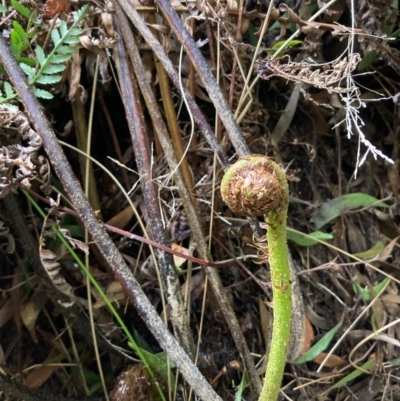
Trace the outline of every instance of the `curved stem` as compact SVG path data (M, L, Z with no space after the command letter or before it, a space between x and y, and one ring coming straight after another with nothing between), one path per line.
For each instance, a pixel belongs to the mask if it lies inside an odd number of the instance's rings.
M284 173L280 167L273 162L274 168L278 180L284 190L284 197L279 209L271 211L268 215L266 220L267 224L267 238L270 270L272 282L274 315L272 337L266 373L264 381L263 387L259 401L276 401L278 397L287 355L287 351L290 338L291 318L292 313L290 272L288 254L286 235L286 228L288 201L288 184Z
M265 215L267 232L267 251L271 273L273 296L274 316L272 337L266 373L262 390L259 401L276 401L278 397L287 356L291 330L292 308L290 272L286 234L286 224L289 194L288 185L285 174L281 168L267 157L262 155L254 155L237 160L235 164L228 169L221 183L221 191L222 197L232 211L249 216ZM265 244L258 244L258 248L263 248Z

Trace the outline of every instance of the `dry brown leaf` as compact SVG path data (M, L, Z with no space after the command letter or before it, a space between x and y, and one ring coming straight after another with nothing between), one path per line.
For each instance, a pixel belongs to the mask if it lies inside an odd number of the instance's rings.
M77 91L80 85L81 69L79 51L75 51L72 56L71 65L70 65L68 81L69 79L69 89L68 100L72 100L74 98ZM85 35L82 35L80 38L81 44Z
M53 350L49 356L43 364L35 368L31 372L26 378L24 382L25 386L29 388L38 388L44 384L57 369L59 369L59 366L46 366L45 362L51 359L58 355L58 352Z
M112 303L117 303L117 306L121 305L119 304L125 305L127 298L126 292L118 281L114 281L109 284L107 288L106 293L108 300ZM101 298L92 306L96 309L105 306L105 301Z
M344 0L339 0L335 2L325 11L324 16L324 22L327 23L332 23L338 21L342 15L346 8L346 1ZM321 2L321 5L325 6L327 4Z
M398 304L400 305L400 295L389 293L390 294L386 294L381 297L382 301L387 302Z
M386 314L384 310L383 304L379 296L378 299L375 299L372 306L373 313L373 317L378 328L382 328L385 323L386 319ZM369 286L372 295L373 289L372 285ZM373 296L376 297L376 295Z
M125 228L134 215L134 212L131 206L127 206L127 207L107 221L107 224L121 229Z
M379 259L380 260L371 262L372 265L379 268L382 264L382 262L385 262L391 255L393 251L394 246L397 244L399 237L398 235L397 237L393 238L385 247L383 251L379 257Z
M193 255L193 251L187 248L185 248L175 243L172 243L171 245L171 249L175 251L177 251L185 255L191 256ZM173 258L175 266L180 267L188 260L186 258L175 255L173 255Z
M269 348L270 338L272 330L271 323L271 315L268 309L265 305L265 302L259 297L259 304L260 316L261 328L266 348L266 356L263 361L262 365L257 369L257 374L261 374L265 373L266 368L268 360L267 357Z
M196 299L200 296L204 289L205 282L203 273L201 272L200 272L194 275L193 275L190 281L189 288L190 293L191 291L191 299L192 301ZM186 296L187 287L187 283L183 283L181 287L182 296L185 298Z
M29 302L24 303L20 310L21 319L23 323L29 332L33 341L36 343L38 342L36 331L36 321L46 301L46 298L42 296L44 294L40 290L36 290L35 294L27 301Z
M340 357L334 354L331 354L324 364L324 367L329 368L338 368L346 365L347 361ZM321 364L325 359L327 355L327 353L320 353L313 361L318 364Z
M314 333L313 328L308 318L306 316L305 318L305 328L306 328L304 341L303 346L303 350L302 348L301 355L302 355L307 352L310 348L314 340Z
M311 306L306 303L305 306L305 310L307 318L309 319L313 326L320 329L327 330L327 331L331 329L331 327L328 320L318 315Z
M397 195L397 198L399 201L400 197L400 180L399 163L397 160L396 163L389 167L387 171L388 177L392 192Z

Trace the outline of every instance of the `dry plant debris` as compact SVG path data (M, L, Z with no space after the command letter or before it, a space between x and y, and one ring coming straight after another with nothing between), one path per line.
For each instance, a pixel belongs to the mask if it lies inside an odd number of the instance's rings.
M228 211L217 194L223 171L235 157L251 153L264 153L286 168L290 189L288 239L306 311L302 360L287 364L283 388L286 398L300 401L314 399L339 400L352 396L361 400L399 399L398 368L400 337L399 254L400 204L398 75L400 71L398 3L388 0L309 2L305 0L276 2L206 1L168 3L186 30L174 23L163 1L129 2L152 36L147 36L142 27L129 21L133 14L124 1L94 1L84 10L85 2L49 0L44 3L6 0L0 11L0 35L23 70L54 129L77 178L88 191L91 205L102 221L115 222L118 227L109 235L156 311L193 359L198 351L197 365L202 375L223 400L256 400L269 346L273 307L271 295L274 278L270 276L265 254L257 255L257 247L264 238L256 220L249 222ZM5 69L0 63L0 393L4 399L52 400L54 395L126 401L125 385L133 394L172 400L195 399L191 389L162 351L160 345L129 300L124 282L118 281L92 239L84 236L85 219L66 213L75 197L60 183L56 160L49 158L42 145L46 140ZM152 366L158 366L153 379L128 343L122 320ZM128 232L160 242L164 250L158 250L131 238ZM27 189L45 214L41 216L21 191ZM183 251L177 264L164 248ZM83 262L87 253L87 273L80 270L73 253ZM67 235L67 244L59 242L53 228ZM108 300L121 316L121 322L109 312ZM99 287L89 286L85 276L90 273ZM244 386L244 369L250 370L250 385ZM198 259L213 260L212 267L198 263ZM52 61L42 75L38 73L50 57ZM226 309L219 307L223 292ZM133 56L141 60L140 73ZM185 254L198 258L185 262ZM90 147L91 162L84 155ZM213 293L219 280L221 292ZM126 92L133 94L130 107ZM274 54L287 39L288 45ZM91 324L98 340L95 346Z

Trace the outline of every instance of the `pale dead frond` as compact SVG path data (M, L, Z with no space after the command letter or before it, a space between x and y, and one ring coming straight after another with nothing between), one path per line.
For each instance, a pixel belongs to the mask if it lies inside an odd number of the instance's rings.
M349 57L349 61L345 58L336 60L329 64L323 65L322 68L312 64L303 62L299 63L292 62L288 56L280 58L268 58L260 62L257 67L258 72L261 78L267 80L274 76L278 76L300 84L308 84L326 90L330 93L347 93L358 89L355 87L341 87L340 82L346 79L357 66L361 58L359 54L354 54ZM283 64L284 59L289 61Z

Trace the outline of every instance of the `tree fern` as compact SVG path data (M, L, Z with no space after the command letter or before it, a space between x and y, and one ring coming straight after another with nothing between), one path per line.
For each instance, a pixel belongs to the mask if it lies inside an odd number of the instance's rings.
M20 67L27 77L32 90L37 97L48 99L54 98L49 91L36 87L36 84L47 85L51 85L60 81L62 77L62 73L66 67L65 63L70 60L79 42L79 37L84 30L78 26L83 19L88 9L88 5L84 5L74 16L72 25L68 27L65 21L61 21L59 29L56 28L51 31L51 38L54 46L51 52L46 56L44 50L40 45L36 45L35 52L38 69L24 62L19 63ZM10 84L5 82L3 88L3 94L0 90L0 104L17 98L17 94L13 90ZM22 36L19 28L17 35Z

